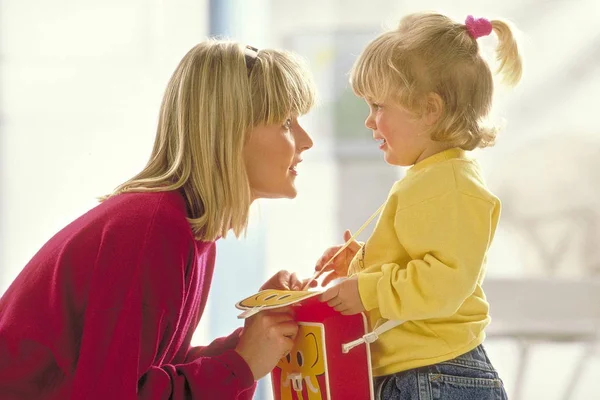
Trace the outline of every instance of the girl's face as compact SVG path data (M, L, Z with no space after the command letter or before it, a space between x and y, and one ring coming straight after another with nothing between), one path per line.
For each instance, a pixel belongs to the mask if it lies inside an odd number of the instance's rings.
M413 114L399 106L392 103L381 103L366 101L370 108L370 112L365 122L365 126L373 132L373 138L379 142L379 147L384 153L384 160L390 164L400 166L408 166L412 165L429 155L427 150L431 143L426 131L426 125L424 120L417 117Z
M301 155L304 151L311 148L313 144L312 139L300 125L295 117L291 117L282 124L260 125L253 129L244 148L244 158L253 200L260 198L292 198L296 197L295 179L298 174L295 166L302 161Z

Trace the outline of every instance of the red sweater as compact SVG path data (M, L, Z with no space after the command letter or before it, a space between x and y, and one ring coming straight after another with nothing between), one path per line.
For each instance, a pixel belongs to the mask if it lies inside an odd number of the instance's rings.
M41 399L110 400L133 399L251 399L255 388L252 371L235 350L240 330L205 347L190 347L190 341L204 310L214 269L215 243L195 241L186 216L185 202L177 192L123 194L109 199L74 221L48 241L26 266L0 300L0 400Z

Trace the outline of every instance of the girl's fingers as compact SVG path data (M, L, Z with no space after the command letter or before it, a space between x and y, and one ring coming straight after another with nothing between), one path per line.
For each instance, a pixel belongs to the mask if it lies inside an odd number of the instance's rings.
M326 276L323 280L321 286L326 286L331 282L339 277L337 273L338 272L333 271L327 275Z

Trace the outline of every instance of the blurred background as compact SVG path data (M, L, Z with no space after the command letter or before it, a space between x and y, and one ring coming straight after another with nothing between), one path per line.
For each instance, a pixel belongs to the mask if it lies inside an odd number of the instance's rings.
M297 52L307 59L319 89L319 106L301 120L316 144L305 156L297 180L299 195L295 200L264 201L254 206L247 238L220 240L215 279L207 311L194 339L198 345L228 333L240 325L234 303L258 290L263 281L281 268L309 277L324 248L340 242L344 229L356 230L384 200L392 183L403 176L403 169L387 166L364 124L368 107L348 89L348 70L364 45L407 13L434 9L461 21L468 15L510 19L520 30L519 42L526 62L523 82L514 90L497 89L494 118L505 126L495 147L477 152L491 189L504 201L503 215L489 258L486 288L491 301L493 321L487 342L488 353L503 378L511 399L600 399L600 354L597 350L600 300L597 284L600 273L600 121L596 102L600 91L600 2L593 0L506 0L502 1L364 0L221 0L0 0L0 295L43 243L69 222L95 205L96 199L139 171L146 163L152 146L160 101L171 72L189 48L211 35L225 36L259 48L278 47ZM272 399L268 377L261 382L255 399ZM481 39L481 46L493 63L494 37Z

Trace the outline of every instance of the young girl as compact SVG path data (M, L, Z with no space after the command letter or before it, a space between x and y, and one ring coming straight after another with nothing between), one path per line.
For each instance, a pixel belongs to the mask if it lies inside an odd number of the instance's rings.
M252 399L256 380L270 372L281 357L290 351L298 328L289 309L278 312L261 312L247 321L244 328L205 347L190 347L190 341L205 307L213 273L216 240L233 230L236 236L246 229L251 201L258 198L295 197L296 166L301 160L301 153L312 146L312 141L296 120L313 106L314 92L309 73L296 57L283 51L249 49L232 42L212 40L196 45L181 61L168 84L161 107L155 144L147 166L136 176L119 186L107 199L60 231L33 257L0 300L0 398L4 400L43 399L103 400L110 399ZM270 288L288 288L302 285L293 277L280 272L267 283Z
M497 53L500 73L508 84L515 85L521 78L521 61L514 38L507 24L497 20L467 18L465 24L457 23L445 16L432 13L421 13L404 17L397 29L382 34L367 46L353 67L351 81L354 92L368 102L370 113L365 124L372 132L388 164L411 167L405 177L393 186L372 235L361 248L355 243L338 256L330 266L322 265L340 246L327 250L315 269L333 269L330 279L347 274L351 277L325 291L320 299L344 314L355 314L366 310L372 330L387 320L401 320L406 322L381 335L371 346L373 367L378 397L382 399L413 399L478 400L507 398L502 383L481 346L485 336L484 329L489 324L488 306L482 289L487 251L493 239L500 212L500 201L486 188L479 166L467 153L474 148L492 146L497 131L482 124L492 104L493 84L490 69L479 53L477 38L495 32L499 42Z

